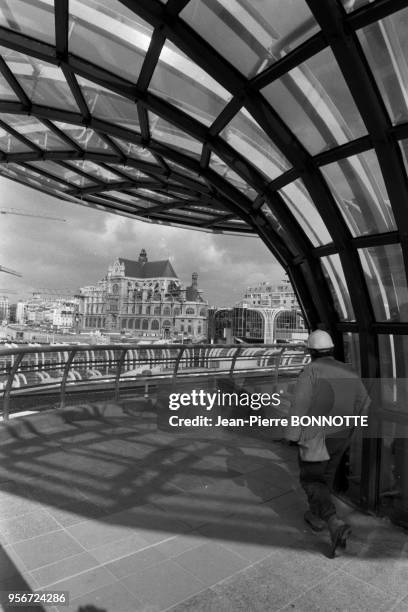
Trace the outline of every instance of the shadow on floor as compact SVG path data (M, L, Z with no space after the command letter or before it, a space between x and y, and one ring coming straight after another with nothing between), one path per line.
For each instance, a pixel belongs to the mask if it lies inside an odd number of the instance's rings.
M62 416L43 414L9 426L0 448L0 536L3 546L4 566L16 569L9 575L13 587L23 591L53 585L60 590L68 589L74 602L72 609L118 611L144 609L145 600L160 610L188 598L237 572L243 571L286 549L306 560L312 554L323 569L328 548L328 533L315 536L303 524L304 498L298 486L296 450L274 441L269 443L240 432L223 429L178 435L158 430L154 408L149 402L133 402L124 404L96 403L66 411ZM403 532L344 507L354 528L355 534L341 562L347 563L354 558L366 560L408 560L407 540ZM161 596L152 589L146 595L147 583L160 580L162 570L179 587L175 596L169 586ZM99 599L86 600L87 594L100 592ZM211 573L213 565L218 572L216 576ZM2 591L8 584L4 577Z

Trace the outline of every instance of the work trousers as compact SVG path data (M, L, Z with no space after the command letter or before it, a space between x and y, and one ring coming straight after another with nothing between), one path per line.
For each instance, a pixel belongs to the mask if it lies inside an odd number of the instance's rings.
M326 446L331 459L317 462L303 461L299 458L300 476L300 483L306 493L311 512L323 520L327 521L336 511L331 496L334 480L338 466L344 453L347 449L350 443L350 436L346 437L338 437L326 438Z

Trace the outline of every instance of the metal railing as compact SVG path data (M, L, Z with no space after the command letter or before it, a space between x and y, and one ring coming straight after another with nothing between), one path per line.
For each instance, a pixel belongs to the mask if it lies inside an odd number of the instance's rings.
M111 344L107 345L79 345L17 346L0 349L0 394L2 391L3 417L7 421L10 411L10 401L13 396L41 395L47 392L59 395L59 407L65 407L67 391L108 389L113 391L115 399L119 399L121 387L143 389L145 397L149 392L149 386L160 381L167 381L174 385L179 381L191 377L229 377L269 375L276 384L279 376L292 376L299 373L310 358L304 345L194 345L154 344L150 345Z

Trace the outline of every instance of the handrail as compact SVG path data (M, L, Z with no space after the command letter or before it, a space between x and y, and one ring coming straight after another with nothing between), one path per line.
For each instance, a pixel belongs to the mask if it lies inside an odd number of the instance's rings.
M20 353L16 358L13 365L10 370L8 378L4 392L3 417L6 422L9 417L10 391L11 392L13 381L21 362L24 357L24 353Z
M14 347L0 348L0 356L16 355L22 353L27 354L61 352L66 352L75 349L79 352L83 352L95 350L121 350L125 349L130 350L143 349L141 350L155 349L199 349L236 349L238 344L171 344L167 343L157 344L143 344L137 343L133 344L127 343L113 344L66 344L44 345L31 346L27 345ZM256 348L257 350L274 348L277 349L291 349L289 350L300 349L305 350L305 344L289 344L285 345L279 344L244 344L246 345L238 345L244 349Z
M75 356L77 351L74 349L69 352L68 358L65 364L64 370L61 382L60 391L60 407L62 410L65 406L65 397L66 383L71 365Z
M116 402L119 398L120 390L120 377L122 370L123 365L128 349L123 349L121 353L121 355L118 361L117 369L115 379L115 398Z
M38 389L46 391L49 385L59 391L60 397L59 407L64 409L67 384L78 388L101 382L113 389L115 400L119 399L121 381L128 380L127 389L130 382L136 380L145 383L144 397L148 397L149 383L152 379L170 379L174 388L179 377L199 375L207 376L222 375L232 377L251 372L274 372L276 383L281 370L287 373L298 372L303 367L306 350L304 345L251 345L197 344L140 344L120 343L114 344L27 346L0 348L0 375L5 376L3 395L3 416L6 421L9 415L11 395L16 375L27 388L27 394L36 393ZM42 378L38 384L32 384L32 376L48 371L62 373L56 378ZM28 358L27 364L21 365L25 356L42 354L42 365L37 358L33 364ZM99 369L105 369L104 374L96 377L88 377L89 370ZM282 366L283 355L288 355L287 363ZM149 369L159 365L159 372L153 372ZM57 360L44 356L54 354L58 355ZM149 370L149 377L143 376L145 370ZM24 394L24 387L15 392ZM8 357L13 357L12 364L8 363ZM124 373L125 362L129 373ZM72 367L72 380L68 381Z
M242 352L242 345L239 345L232 358L231 362L230 373L230 377L234 376L233 375L235 365L237 360L239 356Z

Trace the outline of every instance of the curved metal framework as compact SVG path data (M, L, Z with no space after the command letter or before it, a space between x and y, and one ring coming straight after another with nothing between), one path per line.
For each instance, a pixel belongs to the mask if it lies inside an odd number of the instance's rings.
M284 0L271 0L261 13L250 0L64 0L4 0L0 1L0 174L62 198L150 222L186 226L208 231L259 235L289 274L311 327L324 323L343 347L344 334L358 342L363 376L406 376L404 335L408 333L408 293L406 272L408 261L407 169L408 151L408 81L407 48L408 0Z

